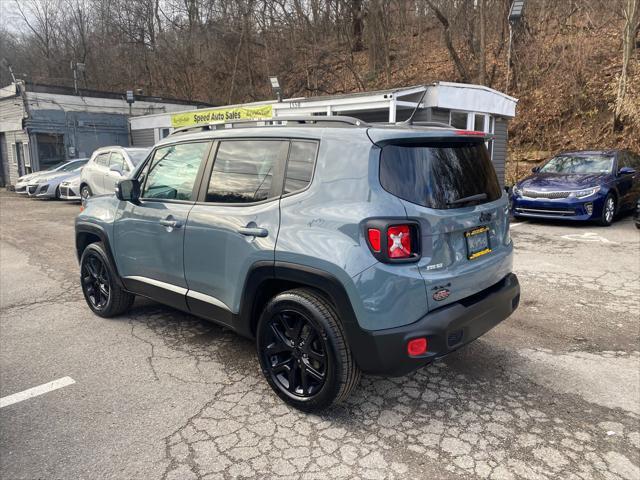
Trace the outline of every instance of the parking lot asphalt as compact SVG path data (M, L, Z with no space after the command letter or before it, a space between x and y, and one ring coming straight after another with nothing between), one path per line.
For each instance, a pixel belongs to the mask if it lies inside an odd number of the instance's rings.
M517 222L511 231L515 246L515 270L522 284L521 305L514 315L485 336L438 363L402 378L365 377L347 403L318 415L303 414L282 404L263 381L252 343L206 321L139 298L128 316L105 320L92 314L82 299L74 250L73 220L79 205L30 200L2 191L0 203L0 398L67 376L76 383L0 408L0 477L8 479L100 479L349 478L640 479L640 233L627 216L608 228L584 225Z

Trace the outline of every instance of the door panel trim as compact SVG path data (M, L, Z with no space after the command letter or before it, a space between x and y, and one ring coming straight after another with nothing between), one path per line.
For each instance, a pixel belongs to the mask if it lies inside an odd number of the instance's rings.
M217 307L231 312L231 310L228 306L218 299L212 296L193 290L188 290L187 295L189 298L210 304Z
M186 295L187 289L164 282L149 278L140 276L129 276L122 278L125 288L132 293L145 297L166 305L188 312L189 310L186 299Z

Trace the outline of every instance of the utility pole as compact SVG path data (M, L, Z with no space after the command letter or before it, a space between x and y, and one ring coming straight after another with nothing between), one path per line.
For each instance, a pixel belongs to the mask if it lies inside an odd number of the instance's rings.
M510 74L512 59L513 27L522 20L525 0L513 0L510 9L508 18L509 26L509 39L507 59L507 67L506 78L505 93L508 93L510 82Z

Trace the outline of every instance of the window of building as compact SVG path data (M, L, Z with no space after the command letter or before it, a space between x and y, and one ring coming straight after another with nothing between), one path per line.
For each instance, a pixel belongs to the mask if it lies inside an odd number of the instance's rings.
M467 129L467 121L468 115L466 112L462 112L450 111L450 125L456 128L461 129Z

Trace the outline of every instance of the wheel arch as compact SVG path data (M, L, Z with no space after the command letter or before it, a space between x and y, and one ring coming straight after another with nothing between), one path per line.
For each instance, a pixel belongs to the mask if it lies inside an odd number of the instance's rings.
M76 225L75 235L76 253L78 261L80 261L82 254L88 245L98 242L102 242L111 267L115 273L116 280L120 287L124 288L124 286L117 269L109 239L109 238L105 230L100 226L93 224L79 222Z
M270 299L281 292L297 288L308 288L314 290L328 300L335 308L348 337L352 327L357 326L356 317L347 293L344 287L336 277L325 271L303 265L284 262L259 262L252 266L244 286L242 294L239 315L239 333L254 338L258 320L262 309Z

